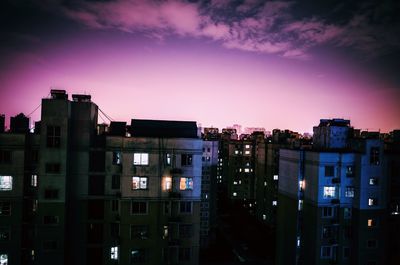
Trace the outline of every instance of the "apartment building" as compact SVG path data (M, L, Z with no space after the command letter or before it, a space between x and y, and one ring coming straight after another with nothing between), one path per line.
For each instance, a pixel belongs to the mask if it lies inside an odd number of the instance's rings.
M89 95L72 95L72 101L64 90L51 90L51 97L42 100L41 122L36 124L35 133L31 133L18 122L12 124L16 129L0 135L0 225L1 231L0 264L197 264L200 244L200 225L203 144L195 122L144 120L132 119L130 126L123 122L111 122L110 126L99 125L97 121L99 109ZM23 121L21 116L16 121Z
M295 149L281 149L279 163L279 202L277 216L277 264L386 264L386 204L387 175L383 150L383 142L378 138L365 138L351 139L352 129L349 121L341 120L321 120L320 126L314 127L314 146L313 150Z

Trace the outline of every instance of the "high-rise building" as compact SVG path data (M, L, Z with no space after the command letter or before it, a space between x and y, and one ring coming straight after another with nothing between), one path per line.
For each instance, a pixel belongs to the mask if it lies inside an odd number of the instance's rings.
M321 120L320 125L314 129L314 135L320 131L329 132L326 137L315 137L313 144L316 148L311 150L297 149L281 149L279 161L279 200L277 218L277 264L386 264L386 240L385 236L386 222L386 201L387 175L383 150L383 142L376 138L364 138L352 139L346 131L353 130L347 122L348 129L344 129L341 122L336 129L335 120ZM335 131L341 132L336 135Z
M195 122L144 120L133 119L128 127L125 122L111 122L110 127L96 123L99 109L89 95L72 95L72 101L68 100L68 96L64 90L51 90L51 98L42 99L41 123L36 123L35 133L29 133L24 129L0 134L0 264L198 264L201 230L208 232L212 227L201 227L200 213L209 216L207 207L202 207L202 172L203 143ZM208 198L214 197L212 185L203 188ZM207 241L205 232L201 235L203 241ZM216 153L211 153L214 166Z

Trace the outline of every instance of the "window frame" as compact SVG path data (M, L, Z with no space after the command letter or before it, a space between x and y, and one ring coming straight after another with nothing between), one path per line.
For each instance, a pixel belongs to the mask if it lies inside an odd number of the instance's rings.
M149 188L149 177L145 176L132 176L131 179L131 189L132 191L141 190L148 190ZM137 185L137 188L134 188L134 179L137 179L138 181L136 185ZM145 187L142 187L142 181L145 180Z
M52 125L47 125L46 138L46 147L49 148L60 148L61 146L61 128L60 126Z
M147 201L131 201L131 215L147 215L149 212L149 206ZM139 211L137 212L133 212L134 208L134 204L136 204L136 203L140 206L138 206ZM145 211L142 211L142 206L145 205Z
M179 188L180 191L192 191L194 187L194 178L192 177L180 177ZM184 179L184 183L182 182ZM185 186L182 186L183 185Z
M149 161L150 157L149 158L149 153L143 153L135 152L133 155L133 165L136 166L147 166L149 165Z
M13 189L14 183L13 176L9 175L0 175L0 192L3 191L12 191Z

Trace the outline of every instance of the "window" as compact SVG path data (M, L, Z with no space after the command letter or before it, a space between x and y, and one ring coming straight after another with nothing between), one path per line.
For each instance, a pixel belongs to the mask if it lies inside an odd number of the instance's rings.
M378 185L378 179L376 178L370 178L369 181L369 185L374 186Z
M245 155L250 155L250 151L248 150L246 150L245 153Z
M162 182L162 189L165 191L171 191L172 189L172 177L166 176L168 177L163 177Z
M331 207L323 207L322 212L322 217L333 217L333 208Z
M103 175L91 175L89 176L88 185L88 194L91 195L104 195L105 188L104 186L105 180L105 176Z
M7 265L8 263L8 254L0 253L0 265Z
M352 214L352 208L346 207L344 209L344 218L347 219L351 218Z
M334 166L325 166L325 177L333 177L334 175Z
M234 197L238 196L237 195L237 192L233 192L232 195Z
M273 206L277 206L277 201L275 200L273 200L272 203Z
M367 243L367 247L370 248L376 248L377 246L377 241L375 240L368 240Z
M48 173L55 174L60 173L60 164L58 163L46 163L46 173Z
M380 151L379 147L371 147L370 152L370 164L375 165L379 165L380 163Z
M59 223L59 217L57 216L44 216L43 219L43 224L48 225L55 225Z
M131 186L132 190L140 190L147 189L148 185L148 178L146 177L132 177L132 181Z
M110 233L111 237L115 238L119 236L120 232L120 224L118 223L110 223Z
M46 250L53 250L57 249L57 241L55 240L47 240L43 241L43 249Z
M122 159L121 152L117 151L114 151L113 154L113 159L112 163L115 165L121 165L122 161Z
M336 190L334 186L324 186L323 189L323 197L324 199L335 198L336 196Z
M192 202L185 201L181 201L180 204L180 213L191 213L192 211Z
M119 210L119 201L117 200L111 200L111 211L114 212L118 212Z
M374 206L378 205L378 202L376 198L369 198L368 201L368 205L370 206Z
M11 203L6 201L0 201L0 216L10 216L11 214Z
M191 166L193 161L192 162L193 158L191 154L182 154L181 157L181 165L184 166Z
M33 187L37 187L37 175L33 174L32 176L31 174L31 186Z
M12 190L13 182L13 177L11 176L0 176L0 191L8 191Z
M170 213L170 202L169 201L165 201L164 204L164 214L167 215Z
M60 147L60 141L61 137L60 132L60 126L47 126L47 147L51 147L56 148Z
M323 226L322 231L322 238L325 239L332 237L332 235L333 231L331 226Z
M111 188L114 189L120 189L120 176L118 175L112 175L112 179Z
M50 189L45 189L44 195L45 199L58 199L59 195L59 191L56 189L52 189L48 188Z
M144 240L149 238L149 230L147 225L131 225L131 239L139 239Z
M10 163L11 163L11 151L7 150L0 150L0 164L5 163L5 164Z
M119 247L117 246L113 246L115 247L111 247L110 252L110 256L111 260L118 260L119 254Z
M343 257L344 259L348 259L350 256L350 248L348 247L343 247Z
M132 249L131 252L131 264L142 263L144 263L146 260L146 254L144 249Z
M169 153L167 153L166 156L166 165L169 166L172 164L172 155Z
M347 239L351 239L352 237L352 230L351 226L344 226L343 230L344 238Z
M249 168L246 168L245 167L244 172L249 173L250 171L250 169Z
M278 175L273 175L273 180L278 180Z
M134 202L136 201L132 202L131 211L132 214L147 214L147 202Z
M354 186L346 186L345 193L345 197L352 198L353 198L355 193L355 189Z
M326 259L331 257L332 253L331 246L322 246L321 249L321 258Z
M168 238L169 230L168 226L164 225L163 228L163 239L164 239Z
M180 190L193 190L193 178L189 177L181 177L180 180Z
M193 226L190 224L180 224L179 227L179 237L182 238L188 238L192 237L193 230Z
M351 166L347 166L346 169L346 176L349 177L354 177L355 172L354 171L354 167L352 164Z
M368 219L367 222L367 226L371 228L374 227L376 227L377 223L376 219Z
M134 165L148 165L149 163L149 154L147 153L134 153Z
M0 241L6 241L10 240L11 230L10 232L10 227L0 227Z
M298 203L298 211L304 210L303 209L303 200L299 200Z
M190 261L191 257L191 249L189 248L184 247L180 247L179 250L179 261Z

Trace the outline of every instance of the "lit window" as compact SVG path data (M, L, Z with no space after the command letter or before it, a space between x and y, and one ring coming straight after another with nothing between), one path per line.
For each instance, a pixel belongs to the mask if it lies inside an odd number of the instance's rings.
M131 264L142 263L144 263L146 260L146 253L144 249L135 249L131 250Z
M303 200L299 200L298 203L298 209L299 211L303 210Z
M172 163L172 155L169 153L167 153L166 156L166 165L171 165Z
M239 151L237 150L235 150L235 154L239 154Z
M300 236L297 236L297 247L300 247L301 245L301 240Z
M171 191L172 189L172 177L168 177L170 176L166 177L163 177L163 180L162 187L164 191Z
M352 186L346 186L345 195L345 197L353 198L355 193L355 188Z
M352 208L346 207L344 209L344 218L347 219L351 218L352 214Z
M245 155L249 155L250 153L250 151L246 150L245 153Z
M122 160L121 159L121 152L113 152L113 164L116 165L120 165Z
M149 161L149 154L147 153L134 153L134 165L148 165Z
M277 206L277 201L275 200L273 200L272 203L273 206Z
M180 178L180 190L193 190L193 178L189 177L184 177Z
M273 180L278 180L278 175L274 175L273 178Z
M245 172L247 173L251 171L250 170L249 168L245 168L244 171Z
M233 181L233 185L237 185L239 183L237 181Z
M373 186L378 185L378 179L376 178L370 178L369 181L369 185Z
M147 189L148 179L147 177L132 177L132 190Z
M111 247L111 252L110 250L111 255L110 256L111 260L118 260L119 254L119 247L117 246L113 246L115 247Z
M234 191L232 195L234 196L232 197L234 197L238 196L237 195L236 191L235 193Z
M267 186L267 182L265 180L264 182L264 186Z
M248 149L250 148L250 145L245 145L245 148Z
M371 206L376 206L377 204L377 199L375 198L369 198L368 201L368 205Z
M181 165L184 166L191 166L193 161L193 156L190 154L182 154L181 157Z
M263 214L262 216L263 220L266 220L266 214Z
M336 196L336 190L334 186L324 186L323 189L323 196L325 199L330 198L335 198Z
M11 203L7 201L0 201L0 216L7 216L11 215Z
M7 265L8 263L8 254L0 254L0 265Z
M37 187L37 175L33 174L35 175L31 175L31 186L33 187Z
M306 181L302 180L300 181L299 182L299 189L302 190L305 188L305 182Z
M367 222L368 227L375 227L376 225L376 220L374 219L368 219Z
M350 165L352 166L347 166L346 169L346 176L349 177L354 177L354 166Z
M13 179L12 176L0 176L0 191L7 191L12 190L13 183Z
M168 226L164 225L163 228L163 239L169 238L168 237L169 232L168 234L169 231L168 230Z

